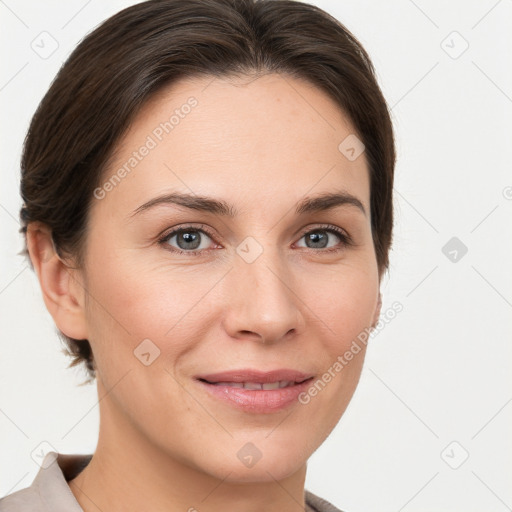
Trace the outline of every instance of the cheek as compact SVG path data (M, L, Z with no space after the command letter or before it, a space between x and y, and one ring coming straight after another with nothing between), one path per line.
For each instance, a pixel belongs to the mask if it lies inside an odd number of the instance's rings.
M208 306L208 300L201 300L219 277L214 276L195 278L186 270L172 271L163 267L150 268L143 262L120 257L115 261L104 254L102 259L99 253L97 261L104 262L94 270L88 283L91 298L88 310L88 323L90 330L90 339L100 372L103 366L109 374L102 374L112 384L131 368L138 371L142 365L138 355L149 352L152 360L151 367L174 372L174 365L204 337L204 332L210 324L206 321L204 308ZM151 376L156 387L161 376ZM143 378L149 377L152 372L146 371Z
M91 272L92 280L87 284L94 293L92 301L95 310L89 321L97 326L96 333L100 337L107 333L111 337L124 338L132 350L146 338L158 340L159 348L171 356L170 352L180 353L210 325L213 316L222 316L234 302L229 296L229 276L224 283L219 282L225 273L225 268L213 266L199 270L197 266L168 267L164 264L157 267L135 258L130 259L130 254L118 254L102 245L92 261L103 261ZM323 342L324 355L332 359L344 351L361 332L371 324L376 305L378 289L378 276L375 265L363 258L359 259L352 258L341 264L331 265L316 264L300 265L289 271L292 279L288 281L296 301L296 305L305 319L306 337L310 334Z
M127 254L108 258L109 250L96 253L94 261L102 261L91 274L90 289L92 297L90 319L93 332L91 340L105 389L100 391L101 397L109 390L113 390L102 405L116 403L112 410L123 411L130 420L126 425L144 433L162 448L185 460L193 459L199 467L211 461L211 472L219 471L219 464L225 462L226 439L224 431L182 386L187 387L186 372L180 373L180 363L198 360L198 354L209 357L205 344L233 304L243 305L243 298L232 296L236 287L232 275L220 282L227 269L221 265L205 268L201 272L191 267L169 268L164 265L152 266L136 259L130 260ZM299 349L321 370L320 379L350 347L352 342L371 322L377 299L378 278L369 259L328 266L320 265L289 266L291 292L283 291L304 318L304 329L297 338ZM335 426L351 399L358 381L364 357L364 346L320 391L310 396L308 404L297 404L296 422L286 422L267 439L262 437L261 444L276 456L275 462L288 460L291 468L313 452ZM154 340L161 352L152 364L145 367L133 352L145 338ZM298 440L292 456L288 449L290 436ZM204 450L209 450L210 458L204 462ZM229 466L223 469L227 473L233 469ZM193 445L190 440L191 434L195 435ZM212 436L217 440L212 449Z
M174 363L195 345L197 335L191 327L188 312L196 294L185 282L176 280L159 272L151 272L141 266L130 265L125 257L115 264L107 259L99 260L104 263L96 269L88 284L91 291L88 312L88 321L91 332L90 338L102 384L106 390L116 388L111 397L135 424L158 422L157 417L161 419L161 425L172 425L170 413L184 413L190 406L188 395L180 392L181 386L174 378ZM161 404L169 404L163 412Z
M346 408L352 397L360 377L366 351L366 343L377 305L379 282L377 272L369 271L370 267L354 265L336 269L329 279L322 279L322 286L311 288L312 292L306 301L314 314L310 318L310 322L314 322L315 315L320 321L316 332L324 332L323 336L317 337L320 341L322 350L321 363L322 372L303 397L302 404L309 408L312 414L322 418L320 422L325 435L334 427ZM314 278L310 275L307 280L314 282Z
M177 280L161 271L147 268L147 263L136 258L129 252L116 252L114 247L99 247L95 255L95 260L103 262L91 270L91 277L88 283L94 294L95 301L97 306L103 306L103 313L99 312L99 318L109 316L131 333L135 336L147 336L154 333L157 327L169 329L172 325L173 318L180 314L180 304L186 304L187 290L190 296L190 289L183 285L182 280ZM167 319L165 325L154 323L157 318Z
M378 274L370 267L349 265L342 267L338 267L327 276L324 271L315 276L310 271L302 281L303 292L302 297L307 305L320 321L319 327L321 326L332 349L344 350L346 346L372 323L377 304L379 285Z

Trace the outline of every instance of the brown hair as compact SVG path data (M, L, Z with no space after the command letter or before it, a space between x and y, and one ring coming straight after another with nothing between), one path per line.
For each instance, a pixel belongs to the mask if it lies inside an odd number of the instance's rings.
M236 74L245 75L276 72L307 80L330 96L349 117L364 145L370 172L370 191L372 234L380 276L389 267L388 254L392 239L393 215L392 198L395 152L392 122L369 56L354 36L337 20L316 6L290 0L149 0L125 9L108 19L83 39L61 68L33 116L25 141L22 155L20 191L24 204L19 212L25 239L24 255L30 258L26 246L27 224L34 221L44 222L51 230L53 242L59 255L71 256L78 269L83 267L83 251L89 210L93 200L93 190L101 184L102 176L119 140L143 105L158 91L181 78L205 75L219 77ZM67 346L67 352L73 359L69 367L84 362L90 381L95 377L94 360L88 340L74 340L57 331Z

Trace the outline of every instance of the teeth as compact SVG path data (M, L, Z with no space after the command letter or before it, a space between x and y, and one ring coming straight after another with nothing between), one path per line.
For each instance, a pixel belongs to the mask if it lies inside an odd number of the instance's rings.
M261 390L262 388L262 384L257 383L245 382L243 384L244 389L255 390Z
M263 390L267 390L278 389L280 386L280 382L278 381L279 382L270 383L266 383L262 384L262 388Z
M212 384L218 385L227 386L231 387L242 388L244 387L244 383L238 382L217 382L219 383L214 383Z
M267 390L287 387L294 384L294 381L278 381L278 382L262 384L262 389Z
M269 390L287 387L288 386L294 384L294 381L277 381L272 383L268 383L260 384L262 383L244 382L222 382L214 383L215 385L219 385L232 387L241 388L252 390Z

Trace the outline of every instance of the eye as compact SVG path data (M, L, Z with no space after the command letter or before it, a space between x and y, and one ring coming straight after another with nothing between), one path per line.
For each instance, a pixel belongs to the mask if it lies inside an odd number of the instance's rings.
M321 252L336 252L341 250L348 246L353 245L351 238L341 229L336 226L330 225L319 227L304 233L301 238L306 238L306 247L310 249L326 249ZM340 240L340 244L326 248L329 241L329 235L334 235Z
M208 249L208 239L212 240L213 236L205 226L201 225L200 227L194 226L184 226L174 230L166 234L157 241L162 246L174 253L198 256ZM306 239L306 248L320 252L328 253L340 251L349 246L354 245L349 235L340 228L333 225L325 225L303 233L301 237ZM338 238L339 243L334 246L328 247L329 239L333 235Z
M196 227L186 227L186 226L170 232L158 240L159 244L170 246L169 250L182 254L195 255L200 255L202 251L206 249L208 245L205 241L205 237L211 239L212 235L202 226L200 228ZM177 248L169 243L173 238L178 246Z

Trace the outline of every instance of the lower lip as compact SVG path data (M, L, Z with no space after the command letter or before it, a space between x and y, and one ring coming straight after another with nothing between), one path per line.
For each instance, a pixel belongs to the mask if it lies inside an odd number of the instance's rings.
M247 412L260 413L270 413L282 410L298 400L298 396L308 388L313 377L303 382L288 387L269 390L252 390L221 385L210 384L206 382L198 380L196 381L211 395L222 400L231 405Z

